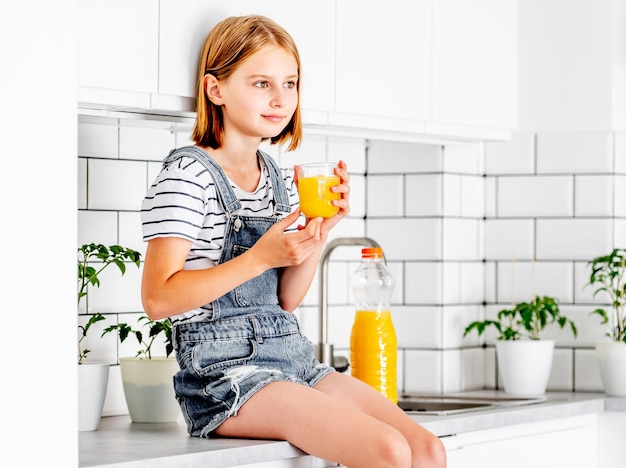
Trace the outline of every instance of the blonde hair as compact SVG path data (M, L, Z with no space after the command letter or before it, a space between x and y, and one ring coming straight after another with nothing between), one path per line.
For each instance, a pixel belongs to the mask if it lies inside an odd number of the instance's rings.
M242 63L252 55L268 45L278 45L293 55L297 63L298 79L297 84L298 102L291 120L279 135L270 138L271 144L280 144L289 141L288 151L296 149L300 143L302 136L302 124L300 106L300 85L301 63L298 51L294 41L285 29L266 17L255 15L230 17L223 20L210 31L204 44L199 64L197 89L196 118L192 138L198 145L213 148L222 147L224 132L222 108L209 101L204 89L204 76L211 73L217 80L227 79L237 68Z

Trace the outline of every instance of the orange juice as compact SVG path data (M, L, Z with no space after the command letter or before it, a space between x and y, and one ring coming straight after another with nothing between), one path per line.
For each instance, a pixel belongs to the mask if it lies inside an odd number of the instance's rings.
M309 218L321 217L328 218L334 216L340 209L332 204L332 200L336 200L340 199L340 194L331 192L330 187L339 185L340 181L339 176L333 175L329 176L321 175L315 175L317 176L298 178L298 188L300 200L300 207L303 214Z
M396 404L397 402L397 386L396 382L397 360L397 339L390 312L389 310L376 311L366 310L357 310L351 333L350 346L350 352L351 372L354 377L370 385Z

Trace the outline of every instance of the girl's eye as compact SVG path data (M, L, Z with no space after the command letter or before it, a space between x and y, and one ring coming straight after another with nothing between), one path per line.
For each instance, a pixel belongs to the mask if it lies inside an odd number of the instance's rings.
M284 84L284 87L291 89L296 87L296 82L294 81L289 81Z
M269 87L269 83L266 81L258 81L260 82L255 82L254 85L255 86L259 88L265 88Z

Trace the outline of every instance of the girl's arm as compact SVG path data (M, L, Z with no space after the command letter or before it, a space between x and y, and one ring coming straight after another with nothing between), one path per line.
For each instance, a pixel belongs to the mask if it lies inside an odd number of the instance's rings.
M284 267L301 264L317 250L320 243L320 220L312 220L300 231L286 235L284 231L295 222L300 214L297 210L273 226L245 253L227 262L210 268L198 270L185 270L184 265L191 246L191 241L180 238L168 237L156 238L149 241L145 257L141 289L143 305L147 315L155 321L191 310L211 302L241 284L271 268Z

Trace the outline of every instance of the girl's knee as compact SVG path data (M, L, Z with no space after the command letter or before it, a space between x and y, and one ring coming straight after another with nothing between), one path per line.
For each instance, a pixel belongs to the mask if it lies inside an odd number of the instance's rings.
M445 447L439 438L430 434L429 435L421 439L418 444L413 445L414 449L412 453L412 466L414 467L445 468L447 464L447 459Z
M410 467L411 463L412 453L410 445L404 436L400 432L390 428L390 430L376 438L375 445L376 455L378 462L375 466L396 467Z

